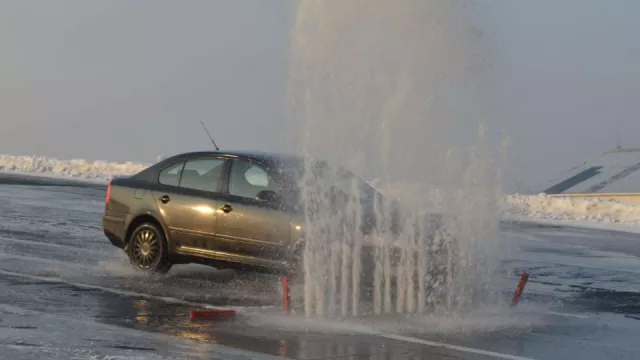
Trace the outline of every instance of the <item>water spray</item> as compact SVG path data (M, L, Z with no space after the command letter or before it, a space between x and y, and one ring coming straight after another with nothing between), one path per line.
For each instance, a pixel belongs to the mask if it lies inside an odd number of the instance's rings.
M301 201L305 214L305 245L303 250L304 312L307 318L344 318L350 316L395 314L456 313L495 300L496 260L501 249L497 234L500 191L499 166L490 146L485 128L480 126L474 145L457 149L450 126L469 113L454 113L472 100L468 68L475 58L471 52L474 44L466 38L460 11L452 11L451 2L430 0L352 0L347 2L321 2L299 1L292 36L288 93L290 122L287 127L301 152L310 159L325 159L327 164L308 160L301 178ZM380 179L375 190L362 179Z

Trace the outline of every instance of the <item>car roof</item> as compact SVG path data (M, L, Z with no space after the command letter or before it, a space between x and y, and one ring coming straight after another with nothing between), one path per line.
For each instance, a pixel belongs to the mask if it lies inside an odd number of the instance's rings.
M304 157L288 154L272 152L257 151L227 150L218 150L214 151L196 151L177 154L166 158L154 164L131 177L139 180L150 181L156 177L159 171L174 163L180 162L190 158L204 156L223 156L243 158L256 161L270 167L278 168L279 167L297 167L304 161Z
M257 161L268 165L283 164L298 164L305 159L304 157L291 154L274 152L243 150L218 150L214 151L201 151L187 152L175 155L161 161L164 163L168 161L174 162L183 159L202 156L220 155L234 157L244 158Z

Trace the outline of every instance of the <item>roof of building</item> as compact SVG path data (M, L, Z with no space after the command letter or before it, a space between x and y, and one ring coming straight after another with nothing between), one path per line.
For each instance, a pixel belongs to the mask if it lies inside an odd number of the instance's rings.
M606 152L594 159L585 162L573 168L550 181L547 186L542 192L549 194L576 193L640 193L640 149L635 148L619 148Z

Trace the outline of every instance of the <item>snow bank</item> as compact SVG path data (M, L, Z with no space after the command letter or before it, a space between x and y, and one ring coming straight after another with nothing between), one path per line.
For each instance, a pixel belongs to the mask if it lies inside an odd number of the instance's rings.
M38 175L55 178L71 178L83 180L91 180L108 181L114 177L123 176L128 176L137 173L150 165L131 162L121 163L102 161L92 161L81 159L62 160L54 158L41 157L35 156L22 156L0 155L0 171L18 173L23 173L33 175Z
M576 197L554 197L543 194L539 195L507 195L503 201L505 218L527 219L539 222L561 222L565 224L572 223L582 227L585 223L600 224L623 224L640 226L640 206L635 206L611 200L588 199ZM102 161L92 161L81 159L63 160L52 158L33 156L22 156L0 155L0 171L33 175L47 177L106 182L115 177L132 175L151 165L147 164L130 162L122 163Z
M558 220L563 221L570 220L578 222L588 221L609 224L625 224L640 225L640 206L636 206L622 203L612 200L604 200L592 198L568 197L554 197L542 194L532 196L514 195L505 197L505 211L507 215L523 218L530 218L540 220Z

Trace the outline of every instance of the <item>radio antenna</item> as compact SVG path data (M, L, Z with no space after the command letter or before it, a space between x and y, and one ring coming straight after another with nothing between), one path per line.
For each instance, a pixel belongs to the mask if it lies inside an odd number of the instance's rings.
M200 122L205 130L207 134L210 139L216 150L216 151L220 150L216 144L214 140L210 134L207 128L203 122L201 120Z

